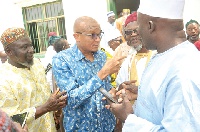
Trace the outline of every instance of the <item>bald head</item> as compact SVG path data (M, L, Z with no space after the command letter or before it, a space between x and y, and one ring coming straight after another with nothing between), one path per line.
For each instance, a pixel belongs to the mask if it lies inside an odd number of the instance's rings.
M73 30L74 28L74 33L78 32L82 32L89 31L89 32L95 29L100 29L100 26L96 20L91 17L85 16L81 16L83 17L80 17L75 20L74 26Z

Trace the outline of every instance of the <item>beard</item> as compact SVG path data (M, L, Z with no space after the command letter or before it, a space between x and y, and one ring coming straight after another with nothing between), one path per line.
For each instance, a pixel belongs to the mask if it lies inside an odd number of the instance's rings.
M29 68L33 65L33 61L31 62L27 62L21 63L23 62L17 62L20 64Z
M141 50L142 48L142 44L138 44L140 45L134 46L133 47L137 52Z
M15 57L16 59L18 64L19 64L28 68L30 68L33 64L33 60L32 60L28 62L27 61L25 62L21 62L19 58L16 56Z

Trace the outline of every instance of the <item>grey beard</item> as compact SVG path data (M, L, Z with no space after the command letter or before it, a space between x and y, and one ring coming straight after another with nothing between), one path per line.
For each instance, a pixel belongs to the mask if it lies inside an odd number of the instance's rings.
M29 68L33 65L33 61L32 63L26 63L28 62L23 63L21 62L17 62L20 64Z
M33 65L33 62L29 63L25 62L25 63L20 62L20 59L19 58L15 56L15 57L17 61L17 63L18 63L29 68Z
M133 48L137 51L140 51L142 48L142 44L137 45L139 46L137 46Z

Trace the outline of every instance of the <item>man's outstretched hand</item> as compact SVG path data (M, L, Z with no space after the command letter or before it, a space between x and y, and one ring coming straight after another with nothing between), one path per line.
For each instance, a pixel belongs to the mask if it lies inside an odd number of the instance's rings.
M128 115L133 113L133 110L131 102L130 102L126 93L124 89L121 90L122 96L122 102L120 104L116 104L112 102L107 99L108 105L106 107L107 109L111 109L110 110L116 117L117 118L121 120L122 122L126 122L125 121L128 116Z

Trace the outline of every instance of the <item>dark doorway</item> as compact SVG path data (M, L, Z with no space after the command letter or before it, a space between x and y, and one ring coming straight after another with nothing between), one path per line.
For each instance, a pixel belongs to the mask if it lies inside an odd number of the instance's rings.
M122 12L123 9L130 9L131 12L136 11L137 11L138 8L140 3L140 0L115 0L116 7L116 11L118 15Z

